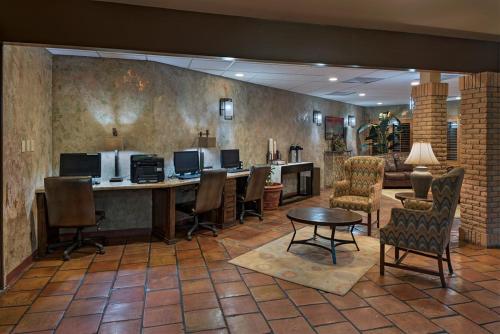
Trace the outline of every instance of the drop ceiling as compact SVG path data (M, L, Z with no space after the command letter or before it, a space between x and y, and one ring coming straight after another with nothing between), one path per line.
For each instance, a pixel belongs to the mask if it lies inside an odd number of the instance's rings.
M419 73L408 70L386 70L321 66L317 64L309 64L305 65L256 62L241 60L228 60L224 58L209 58L170 56L71 49L47 48L54 55L105 58L114 58L156 62L255 84L323 98L331 100L335 100L367 107L372 106L408 104L410 97L411 83L419 80ZM458 74L442 73L442 79L449 84L449 99L456 99L459 95Z

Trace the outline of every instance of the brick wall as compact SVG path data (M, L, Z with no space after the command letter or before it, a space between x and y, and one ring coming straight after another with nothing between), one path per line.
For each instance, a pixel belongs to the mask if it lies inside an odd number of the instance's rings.
M460 88L462 97L460 115L461 136L460 141L460 162L466 172L461 195L461 215L460 238L470 243L491 247L500 247L500 73L485 72L467 76L460 78Z
M448 95L448 83L437 83L431 82L412 87L411 95L414 101L413 122L413 142L423 141L431 143L433 151L436 157L442 164L438 166L429 166L430 171L435 175L442 174L446 169L447 147L447 104L446 100Z

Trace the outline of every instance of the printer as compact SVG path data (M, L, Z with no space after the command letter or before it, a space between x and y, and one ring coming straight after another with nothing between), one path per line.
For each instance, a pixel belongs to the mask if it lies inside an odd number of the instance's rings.
M131 183L156 183L164 181L165 177L164 170L164 158L158 156L154 154L143 154L139 155L130 155L130 165Z

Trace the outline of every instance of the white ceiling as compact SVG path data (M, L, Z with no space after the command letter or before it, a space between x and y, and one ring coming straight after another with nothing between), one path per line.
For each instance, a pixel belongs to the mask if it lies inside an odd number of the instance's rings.
M302 22L316 24L354 27L439 35L466 38L473 38L500 41L500 0L370 0L254 0L250 1L216 0L99 0L104 1L199 12L283 21Z
M361 106L370 106L406 104L410 101L411 82L419 80L419 73L406 70L402 71L320 66L313 64L304 65L255 62L239 60L225 60L221 58L209 58L149 55L140 54L68 49L47 48L54 55L128 59L157 62L228 78L323 98L345 102ZM449 83L449 98L454 99L459 96L458 77L454 74L442 74L453 77L443 81ZM380 80L370 83L349 83L343 82L357 77L375 78ZM329 78L338 78L333 83ZM338 93L352 93L348 95L342 95ZM358 96L362 92L366 96Z

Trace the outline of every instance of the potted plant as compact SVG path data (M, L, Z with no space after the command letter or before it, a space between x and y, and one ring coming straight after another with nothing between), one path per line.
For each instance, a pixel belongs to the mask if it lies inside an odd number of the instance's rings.
M332 152L337 153L344 153L346 150L346 145L344 139L343 140L342 136L333 136L331 142Z
M398 148L400 144L400 132L399 128L400 120L391 113L392 112L379 113L379 124L369 123L361 126L358 130L358 136L360 136L368 130L368 134L364 140L369 142L372 149L372 155L389 153L389 150ZM393 131L389 131L391 126L394 126Z
M272 182L272 176L275 170L271 169L266 179L266 184L264 188L263 202L263 206L264 210L274 210L278 208L280 200L281 192L284 186L280 183Z

